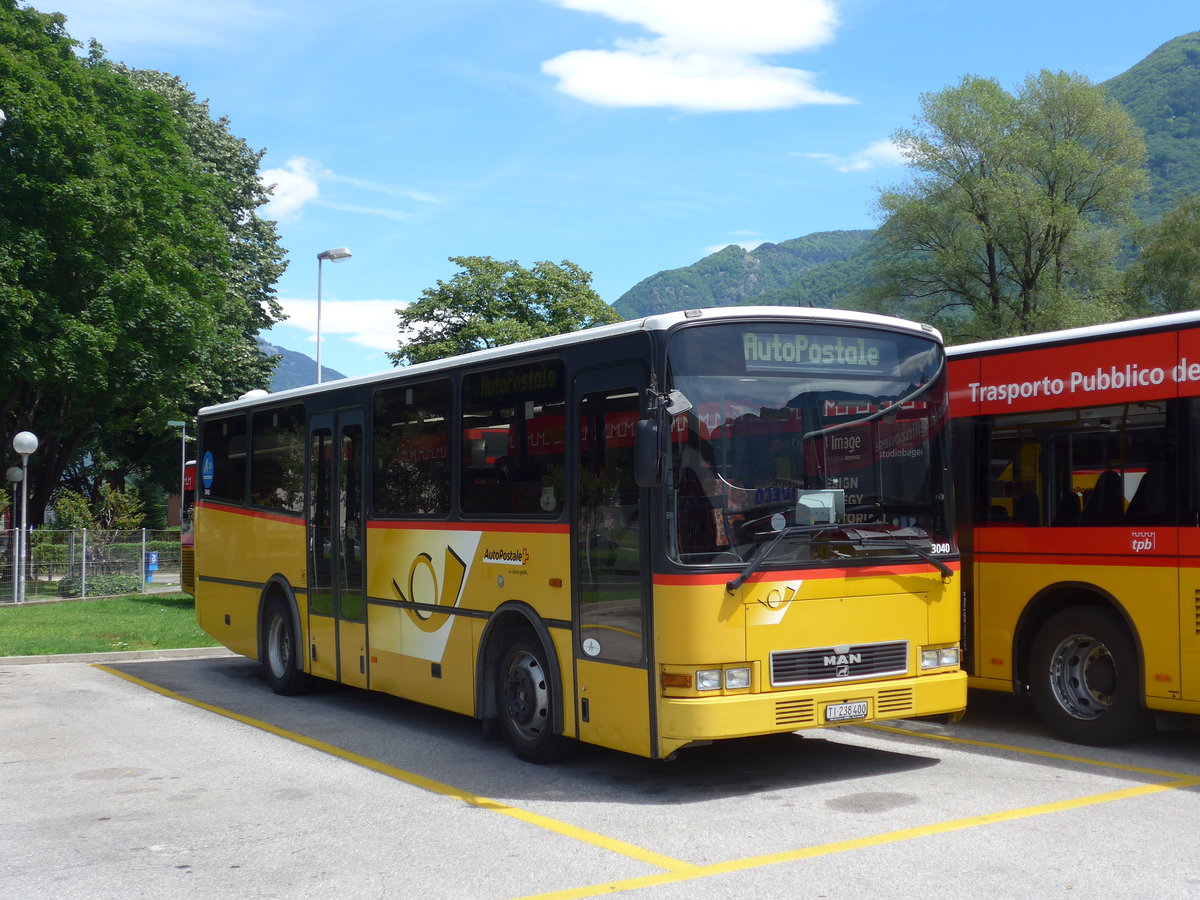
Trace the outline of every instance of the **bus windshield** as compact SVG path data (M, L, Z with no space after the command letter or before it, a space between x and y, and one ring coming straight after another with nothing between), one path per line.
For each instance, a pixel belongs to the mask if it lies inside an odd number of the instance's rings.
M943 350L934 339L847 325L757 323L680 329L668 344L669 387L685 396L691 408L673 418L668 496L669 547L675 561L685 565L742 564L767 554L774 563L814 563L952 552L952 529L948 520L946 428L948 395Z

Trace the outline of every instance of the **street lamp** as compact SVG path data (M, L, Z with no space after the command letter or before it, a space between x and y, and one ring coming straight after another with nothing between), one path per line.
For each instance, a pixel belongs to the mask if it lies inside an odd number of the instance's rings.
M339 262L349 259L352 255L348 248L341 247L323 251L317 254L318 264L317 322L316 338L317 342L317 352L316 356L317 368L317 384L322 383L321 354L321 323L322 265L324 261Z
M19 540L17 528L17 484L23 481L23 473L21 467L13 466L6 471L6 480L12 484L11 506L12 514L12 551L13 555L12 574L12 599L14 603L18 602L19 588L18 573L16 561L18 554Z
M183 521L183 511L185 504L186 458L187 458L186 445L186 421L170 420L166 423L170 427L181 427L181 470L180 483L181 487L180 494L180 524L182 527Z
M28 456L38 449L38 439L32 432L22 431L15 435L12 442L13 448L21 457L22 462L21 499L21 527L18 533L18 565L19 597L16 602L23 602L25 597L25 554L27 535Z

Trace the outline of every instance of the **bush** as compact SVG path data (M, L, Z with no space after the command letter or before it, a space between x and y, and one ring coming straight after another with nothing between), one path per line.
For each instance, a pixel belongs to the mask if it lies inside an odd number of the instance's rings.
M87 580L88 596L103 596L141 593L142 588L141 577L136 574L110 574L90 576ZM58 593L60 597L77 597L82 595L82 579L77 576L67 576L58 582Z

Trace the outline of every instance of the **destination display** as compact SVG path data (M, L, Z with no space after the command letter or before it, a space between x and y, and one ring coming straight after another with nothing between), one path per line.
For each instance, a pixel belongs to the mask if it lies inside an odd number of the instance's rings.
M894 371L898 357L896 341L858 335L823 332L804 333L755 331L742 333L743 355L747 371L776 372L819 369L882 372Z

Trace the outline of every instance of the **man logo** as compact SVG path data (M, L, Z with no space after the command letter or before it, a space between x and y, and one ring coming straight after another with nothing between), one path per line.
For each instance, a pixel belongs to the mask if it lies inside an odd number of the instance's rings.
M830 655L824 656L823 660L825 667L837 667L841 675L841 670L845 668L847 674L851 665L862 663L862 653L842 653L840 654Z

